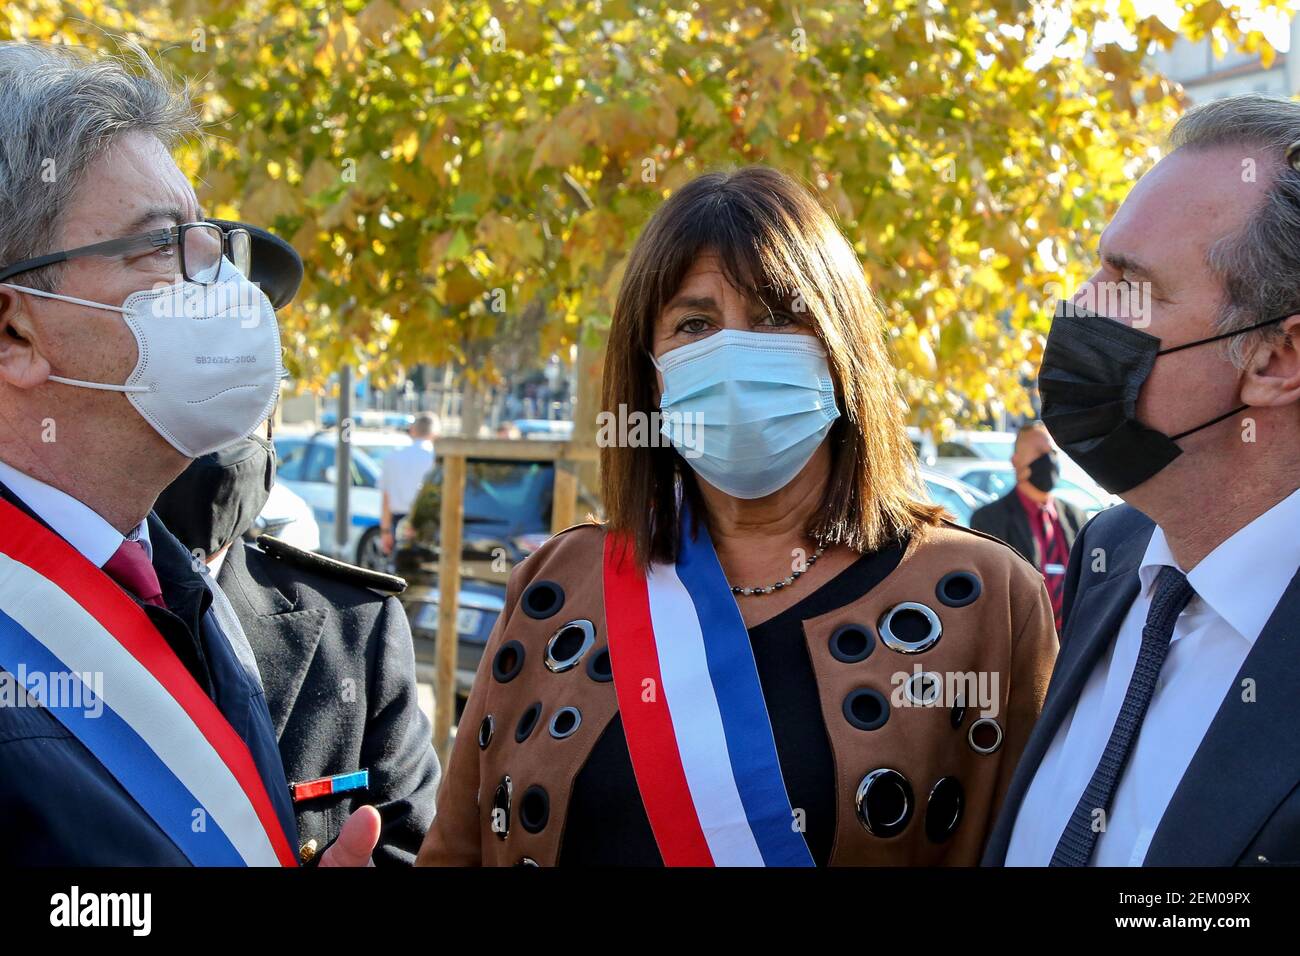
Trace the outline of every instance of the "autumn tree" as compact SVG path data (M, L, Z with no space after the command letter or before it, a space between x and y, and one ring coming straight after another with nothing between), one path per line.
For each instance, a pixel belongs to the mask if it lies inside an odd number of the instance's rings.
M587 372L595 367L626 254L649 214L676 186L707 169L750 163L773 164L807 181L836 214L887 314L902 389L919 422L977 419L999 408L1027 411L1024 384L1036 366L1052 300L1084 277L1100 229L1181 107L1178 90L1144 64L1149 50L1184 35L1271 54L1258 33L1245 31L1234 8L1212 0L1171 0L1172 22L1138 14L1130 1L1078 0L1064 8L1012 0L832 0L803 8L761 0L668 3L619 0L476 0L425 3L406 0L181 0L167 5L91 0L19 0L0 12L0 35L101 45L127 34L196 87L214 136L189 159L210 209L270 226L291 239L309 266L304 291L284 322L289 365L302 381L317 384L343 361L377 371L419 362L456 361L473 380L494 375L509 347L540 353L582 342Z

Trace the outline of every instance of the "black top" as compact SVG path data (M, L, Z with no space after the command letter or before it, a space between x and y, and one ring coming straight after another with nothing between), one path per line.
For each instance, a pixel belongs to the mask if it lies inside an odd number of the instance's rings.
M806 811L806 839L815 864L825 867L830 857L836 825L836 800L833 756L822 716L819 692L803 634L802 622L858 600L896 569L906 548L904 541L863 556L795 605L748 630L762 689L772 725L777 754L792 807ZM574 782L559 857L559 865L596 866L606 865L659 866L663 863L639 794L620 716L616 714L601 736Z

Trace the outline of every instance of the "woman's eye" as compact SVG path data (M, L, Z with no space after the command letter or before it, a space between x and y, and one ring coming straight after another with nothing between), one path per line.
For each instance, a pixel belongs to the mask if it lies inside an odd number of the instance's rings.
M762 316L757 324L775 327L783 327L799 324L799 320L789 313L777 311Z
M708 328L708 324L707 320L701 317L689 317L680 322L676 331L693 334L704 331Z

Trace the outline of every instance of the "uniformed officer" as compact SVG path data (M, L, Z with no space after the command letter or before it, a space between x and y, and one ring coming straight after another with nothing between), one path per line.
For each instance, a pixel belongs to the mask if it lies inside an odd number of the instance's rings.
M304 551L266 534L249 544L242 537L262 509L274 480L274 453L270 443L256 436L196 460L160 497L155 509L164 521L219 584L250 643L260 671L297 817L300 859L308 863L333 842L352 810L367 803L378 808L384 824L373 858L377 864L410 864L432 819L439 769L428 720L418 706L412 638L404 611L394 595L406 587L404 580Z

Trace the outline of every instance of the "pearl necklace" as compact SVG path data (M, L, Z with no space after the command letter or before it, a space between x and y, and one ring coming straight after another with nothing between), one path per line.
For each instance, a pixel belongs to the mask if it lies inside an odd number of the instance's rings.
M731 586L731 593L743 596L763 595L773 593L790 585L816 562L825 550L825 545L820 545L813 554L808 557L803 569L793 571L788 577L769 586L763 587L747 587Z

